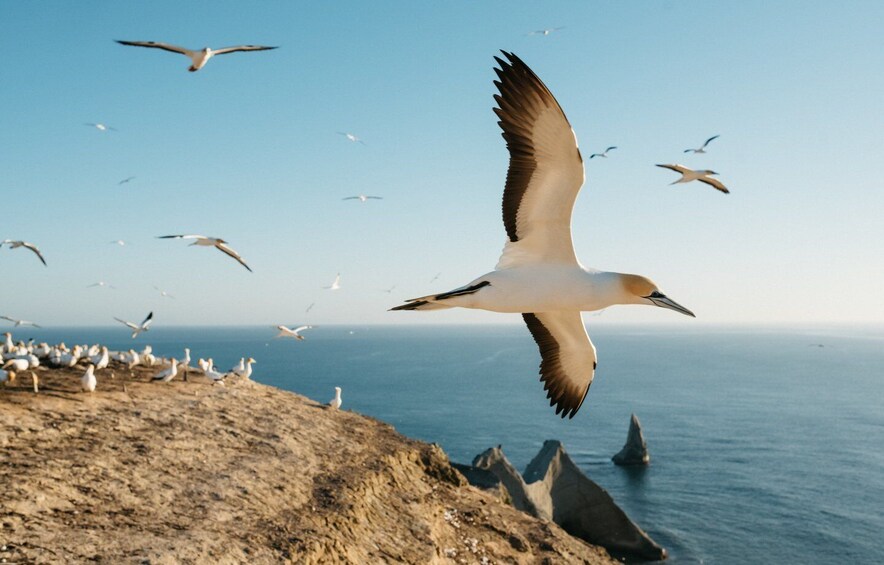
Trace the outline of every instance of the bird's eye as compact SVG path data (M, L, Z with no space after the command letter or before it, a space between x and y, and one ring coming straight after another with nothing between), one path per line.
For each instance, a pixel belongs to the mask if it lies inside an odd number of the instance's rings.
M665 298L665 296L661 293L660 292L655 290L654 292L653 292L648 296L645 298Z

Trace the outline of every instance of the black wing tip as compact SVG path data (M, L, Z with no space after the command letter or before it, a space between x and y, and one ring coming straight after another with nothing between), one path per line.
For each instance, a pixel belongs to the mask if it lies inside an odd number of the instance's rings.
M428 301L422 300L410 302L391 308L387 311L397 311L416 310L420 307L424 305L428 304Z

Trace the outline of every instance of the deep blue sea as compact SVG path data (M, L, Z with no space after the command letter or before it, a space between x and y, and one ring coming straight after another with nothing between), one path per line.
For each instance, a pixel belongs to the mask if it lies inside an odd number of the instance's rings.
M253 379L327 402L336 386L342 386L344 407L389 422L405 435L441 444L454 461L467 462L486 448L500 443L513 464L522 470L547 439L560 439L575 462L625 509L628 515L669 551L671 563L884 563L884 328L644 328L589 326L599 354L599 367L588 398L574 420L561 420L548 405L536 372L540 354L524 326L319 327L306 333L307 341L273 340L273 328L154 328L134 341L139 347L149 342L159 355L180 355L184 346L192 347L193 358L213 356L219 368L228 368L243 355L257 359ZM123 328L68 328L55 330L16 331L16 336L74 343L102 342L114 349L128 349L133 342ZM632 412L640 417L651 455L651 465L643 470L614 467L609 458L623 446Z

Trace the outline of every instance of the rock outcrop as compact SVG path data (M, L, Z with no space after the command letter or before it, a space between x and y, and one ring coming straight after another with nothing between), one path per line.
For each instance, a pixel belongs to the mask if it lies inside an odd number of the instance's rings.
M646 442L643 436L641 425L636 415L633 413L631 417L630 425L626 442L622 450L613 456L612 460L615 464L624 466L635 465L648 465L650 460Z
M487 450L473 460L472 469L458 466L469 480L471 476L480 477L485 485L491 484L486 472L494 475L505 490L511 503L517 508L531 515L554 522L571 534L592 544L604 547L615 556L651 560L666 559L667 551L657 544L620 509L607 492L583 474L566 453L560 442L549 439L522 475L511 465L499 447Z
M157 369L113 367L100 372L95 393L78 393L81 369L40 370L40 392L35 394L28 378L0 388L0 560L23 563L305 563L424 563L615 564L605 550L571 536L554 524L538 520L467 484L438 447L406 438L384 423L347 411L330 410L304 397L246 380L229 378L226 387L213 386L203 376L192 376L187 382L149 383Z

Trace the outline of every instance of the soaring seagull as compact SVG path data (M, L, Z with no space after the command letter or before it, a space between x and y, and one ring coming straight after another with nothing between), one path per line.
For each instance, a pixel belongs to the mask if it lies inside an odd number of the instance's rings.
M47 265L45 260L37 246L31 243L19 240L11 240L7 239L0 242L0 247L5 244L8 244L10 249L14 249L23 247L30 250L37 255L37 256L45 266Z
M274 338L281 338L290 337L294 338L298 340L303 340L306 338L300 334L300 332L308 329L312 329L314 327L310 325L303 325L293 329L283 325L279 325L275 327L280 331Z
M717 139L721 135L716 135L707 139L704 143L700 148L692 149L688 149L684 150L684 153L702 154L706 153L705 149L711 141Z
M140 325L139 325L114 317L115 320L125 325L133 330L132 338L135 338L142 332L148 331L153 319L153 314L151 311Z
M693 170L678 164L657 164L656 166L668 169L681 173L682 177L670 184L686 183L696 180L709 185L724 193L729 193L729 191L722 182L709 176L719 174L710 170Z
M550 28L530 32L526 35L540 35L547 36L556 31L560 30L565 29L565 25L560 27Z
M345 197L341 200L358 200L364 204L367 200L374 199L380 200L384 197L364 195L360 194L360 195Z
M591 154L589 158L592 159L596 157L607 158L607 153L612 150L617 149L617 146L611 146L607 148L601 153L597 153Z
M338 273L335 278L333 282L330 286L323 287L323 289L332 290L332 291L339 290L341 287L341 278L340 273Z
M614 304L641 304L667 308L693 317L693 313L664 295L652 281L642 276L584 269L575 257L570 228L573 205L584 180L584 166L573 130L552 93L527 65L514 55L503 51L508 62L495 58L499 65L495 111L510 153L510 159L502 205L503 219L507 240L496 269L459 288L410 300L392 310L432 310L455 307L473 308L505 313L520 313L539 348L541 357L540 375L551 404L562 417L574 417L583 402L593 378L597 362L596 351L587 334L581 316L581 311L596 311Z
M184 55L191 59L192 63L188 70L191 72L195 72L203 68L211 57L236 52L256 51L260 51L276 49L276 46L243 45L227 47L215 50L207 47L200 50L192 50L177 46L165 43L149 41L130 41L116 40L116 42L123 45L143 47L159 49Z
M365 145L364 141L360 138L353 134L348 132L341 132L340 131L336 132L336 133L343 136L347 139L352 142L359 143L363 145Z
M37 328L41 328L41 326L31 321L16 319L4 315L0 317L0 318L12 322L14 325L14 327L25 326L31 326Z
M165 236L157 236L161 239L195 239L191 246L212 246L234 259L251 272L253 271L245 262L239 254L227 245L226 241L220 238L208 237L200 235L169 235Z
M97 129L102 132L111 131L119 131L115 128L107 125L103 123L85 123L84 125L96 128Z

